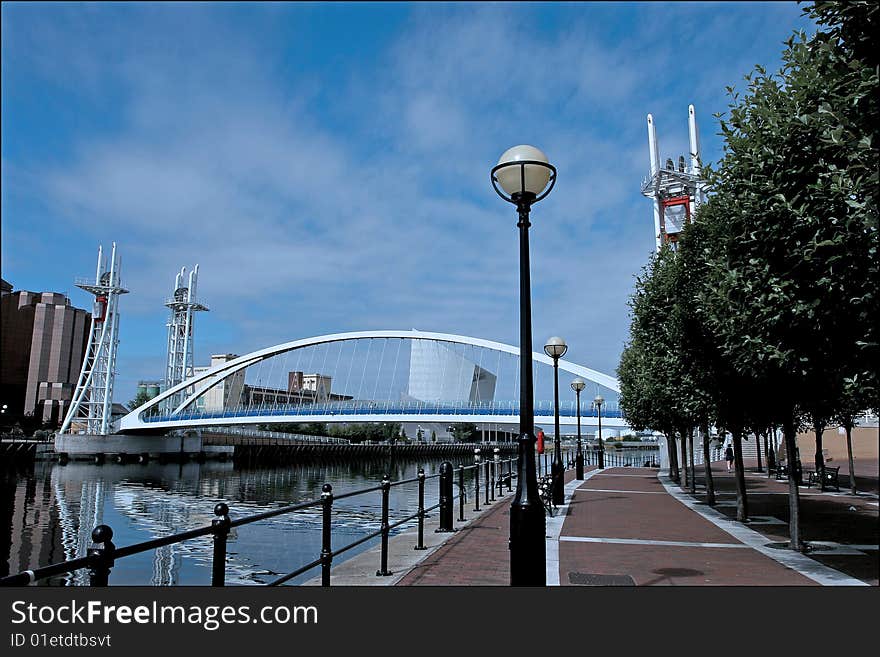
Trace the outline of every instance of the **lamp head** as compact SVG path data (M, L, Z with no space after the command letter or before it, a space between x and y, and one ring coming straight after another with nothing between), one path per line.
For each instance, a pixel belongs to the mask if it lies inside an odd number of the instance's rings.
M563 356L567 351L568 347L562 338L555 336L548 339L544 347L545 353L553 359L557 359Z
M581 392L585 388L586 384L584 380L580 378L575 378L571 383L571 389L577 392Z
M502 154L496 166L492 169L491 178L496 190L506 200L513 202L523 199L529 199L529 203L535 202L545 197L550 191L555 183L556 173L555 167L549 163L547 156L538 148L528 145L518 145L509 149ZM498 189L499 185L507 195L506 198Z
M604 403L604 399L601 395L597 395L594 400L594 404L598 406L600 406Z

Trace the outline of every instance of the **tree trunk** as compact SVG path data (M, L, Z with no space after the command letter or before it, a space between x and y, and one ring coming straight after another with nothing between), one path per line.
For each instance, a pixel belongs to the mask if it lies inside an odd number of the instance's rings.
M670 433L666 435L667 441L667 448L669 452L670 474L671 479L677 483L680 481L680 475L677 460L677 453L675 445L675 434L670 432Z
M756 446L757 468L756 472L763 472L762 464L761 445L761 434L759 431L755 431ZM766 439L765 442L766 445Z
M686 432L682 431L680 448L681 454L681 477L680 486L684 489L688 484L687 459L687 449L685 433Z
M825 489L824 476L824 458L822 444L822 436L824 428L820 422L816 421L814 424L814 429L816 446L815 461L815 466L816 472L820 479L820 488L823 492Z
M744 473L742 451L742 431L739 427L732 430L732 439L734 451L734 457L735 475L737 499L737 520L740 522L747 522L748 518L747 498Z
M854 466L852 450L852 425L849 421L845 426L847 449L849 471L851 494L854 495L858 495L854 471Z
M693 434L693 427L688 427L687 433L688 439L689 462L690 466L690 487L692 496L696 494L695 461Z
M714 506L716 501L715 496L714 486L711 469L710 443L711 439L709 434L708 427L704 425L700 428L703 448L704 462L704 471L706 487L706 500L708 505Z
M774 426L766 430L765 435L766 458L767 464L767 473L768 479L771 475L771 471L776 469L776 465L775 446L774 448L776 430Z
M789 476L789 514L790 549L800 551L802 546L801 542L799 520L799 494L796 470L796 456L797 452L796 439L796 431L794 417L789 417L783 425L784 440Z

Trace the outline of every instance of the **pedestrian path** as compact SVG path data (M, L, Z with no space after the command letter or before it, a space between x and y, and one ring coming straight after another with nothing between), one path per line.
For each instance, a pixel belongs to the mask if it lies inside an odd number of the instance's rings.
M741 585L760 585L863 584L789 550L766 547L767 539L756 532L708 508L703 509L652 470L637 468L613 468L598 472L574 490L558 542L560 585L595 584L718 586Z
M781 586L839 585L866 585L864 580L849 576L814 558L774 546L764 530L786 524L775 517L754 518L750 527L738 522L688 494L653 468L609 468L602 470L590 466L583 481L575 480L573 470L566 471L566 502L554 516L547 519L547 585L726 586L762 585ZM509 585L509 505L512 493L485 510L395 582L399 585ZM864 559L877 559L875 552L860 553ZM874 542L859 546L871 551ZM722 484L719 496L726 495Z

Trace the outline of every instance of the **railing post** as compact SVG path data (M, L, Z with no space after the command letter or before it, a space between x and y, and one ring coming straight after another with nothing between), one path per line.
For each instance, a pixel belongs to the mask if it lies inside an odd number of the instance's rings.
M475 460L474 471L475 475L474 479L475 483L475 511L480 511L479 501L480 503L480 461L479 448L475 448Z
M486 459L485 464L485 479L484 488L485 494L484 505L487 506L491 504L489 497L490 481L490 461Z
M453 525L453 490L452 463L445 461L440 464L439 491L439 505L440 527L434 532L450 532L455 531Z
M228 515L229 509L227 504L221 502L215 505L214 510L214 514L218 517L212 520L213 541L212 579L211 584L212 587L221 587L225 586L225 578L227 538L230 530L230 519Z
M494 501L495 499L495 486L497 474L497 470L496 466L497 462L497 448L493 457L491 463L486 464L490 466L491 476L491 500Z
M91 557L89 573L91 587L107 587L110 571L114 564L115 546L112 541L113 533L112 529L106 525L97 525L91 533L93 544L87 549L87 556Z
M388 554L389 514L390 482L390 477L386 473L381 481L382 495L381 543L381 554L380 569L376 572L377 576L388 576L392 574L387 568Z
M420 467L417 472L418 482L418 541L415 550L423 550L427 549L424 543L424 519L425 515L424 504L425 476L424 469Z
M465 522L464 509L466 498L466 494L464 480L464 468L463 464L459 464L458 470L459 478L459 522Z
M324 587L330 587L330 576L332 564L331 525L331 520L333 500L332 487L329 483L325 483L322 487L322 493L321 497L322 505L322 531L321 572L321 585Z
M513 459L508 459L508 465L507 486L508 492L512 492L512 479Z

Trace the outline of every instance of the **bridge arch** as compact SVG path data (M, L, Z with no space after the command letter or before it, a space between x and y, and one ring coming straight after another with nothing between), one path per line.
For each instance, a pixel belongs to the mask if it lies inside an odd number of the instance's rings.
M198 421L192 417L187 417L185 411L210 388L250 367L277 356L300 349L333 343L371 339L397 339L413 341L430 341L470 346L519 357L519 347L485 339L453 334L420 331L375 330L330 334L294 340L255 351L215 366L163 392L155 398L133 410L119 421L118 430L127 431L151 428L171 428L189 426L264 422L266 418L252 416L247 420L243 417L203 418ZM576 363L559 359L559 369L592 382L616 393L620 390L616 378ZM283 416L268 420L276 422L330 421L364 421L363 418L344 419L328 413L317 413L305 419L300 416ZM167 404L180 392L185 392L184 399L175 408L166 410L166 417L160 421L155 419L156 409ZM499 422L519 416L512 407L509 413L499 413L488 421ZM543 353L533 352L533 361L552 367L553 361ZM456 413L451 421L462 422L473 421L477 414ZM385 417L377 417L367 421L401 421L401 413L390 413ZM609 416L609 424L623 424ZM447 418L448 414L440 413L431 417ZM410 417L402 421L415 421Z

